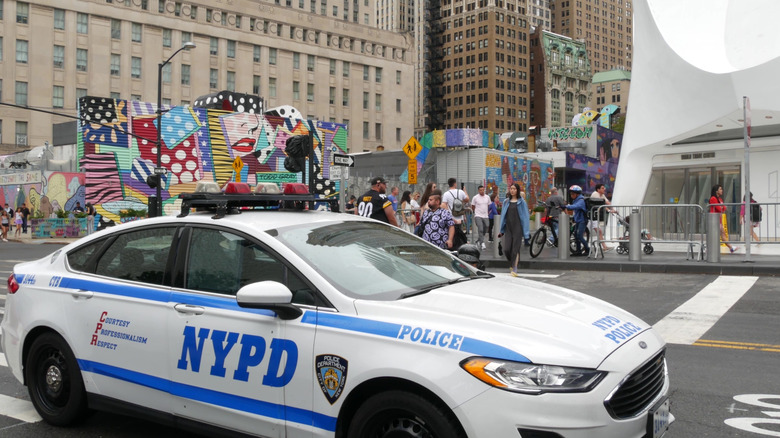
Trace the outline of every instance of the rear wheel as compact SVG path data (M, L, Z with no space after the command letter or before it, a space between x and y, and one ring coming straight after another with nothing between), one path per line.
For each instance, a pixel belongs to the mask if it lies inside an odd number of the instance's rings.
M62 426L73 424L81 420L88 413L86 393L78 364L72 351L63 338L54 333L45 333L37 338L32 345L26 360L25 376L31 400L39 415L48 423L53 425Z
M572 227L569 240L570 246L570 251L572 254L576 252L577 245L576 242L576 234L573 227ZM590 230L586 228L585 232L583 236L586 242L590 242Z
M540 254L542 250L545 246L547 241L546 232L546 228L542 227L535 232L531 240L531 244L529 249L531 258L536 258Z
M444 408L438 406L418 395L403 391L388 391L373 396L360 406L350 424L347 438L465 438L464 434L450 413Z

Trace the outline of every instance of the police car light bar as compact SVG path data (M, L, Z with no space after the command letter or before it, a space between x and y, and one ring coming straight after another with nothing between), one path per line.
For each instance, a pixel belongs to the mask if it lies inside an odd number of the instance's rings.
M310 210L316 202L328 203L333 211L338 211L338 199L332 199L320 198L313 194L301 191L301 186L306 187L305 184L299 184L289 183L285 185L285 193L280 193L278 187L274 190L266 185L256 188L254 194L246 183L230 183L225 186L225 191L215 192L210 184L198 185L194 193L183 193L179 196L182 202L179 217L186 217L190 212L192 208L200 208L215 211L214 219L219 219L228 214L239 214L242 208L259 208L269 210L303 210L308 202ZM288 185L292 186L289 190Z

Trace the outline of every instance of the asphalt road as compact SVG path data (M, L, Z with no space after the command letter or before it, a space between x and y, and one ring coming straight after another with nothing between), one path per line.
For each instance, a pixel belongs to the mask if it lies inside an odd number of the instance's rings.
M672 411L677 418L666 438L717 437L780 437L780 283L770 277L721 277L713 275L699 275L571 271L527 272L533 279L574 289L602 299L632 312L648 323L656 326L669 341L667 359L671 380ZM7 367L0 365L0 437L94 437L117 438L145 436L192 437L191 433L178 431L152 423L112 414L95 413L81 426L67 429L55 428L35 419L26 389L14 379ZM0 244L0 277L7 278L14 263L42 257L58 249L60 244ZM4 304L5 289L0 292L0 304Z

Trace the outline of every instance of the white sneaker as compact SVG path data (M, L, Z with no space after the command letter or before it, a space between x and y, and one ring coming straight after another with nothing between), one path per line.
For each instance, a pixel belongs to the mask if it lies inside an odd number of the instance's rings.
M481 249L484 250L486 249L486 244L483 242L481 246Z

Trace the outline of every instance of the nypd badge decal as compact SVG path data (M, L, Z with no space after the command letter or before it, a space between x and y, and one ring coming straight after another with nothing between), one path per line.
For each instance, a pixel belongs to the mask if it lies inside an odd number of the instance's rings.
M340 396L345 385L348 367L348 361L341 357L334 355L318 355L315 362L316 366L317 376L320 386L323 392L330 404L334 404Z

